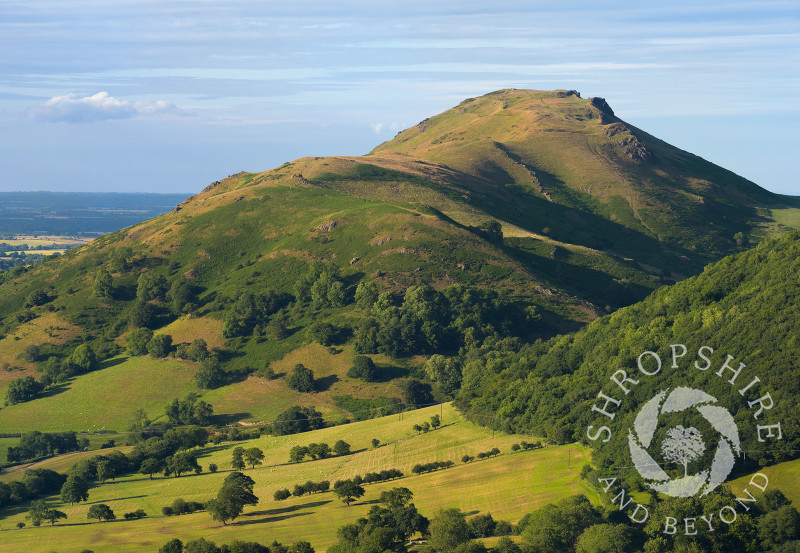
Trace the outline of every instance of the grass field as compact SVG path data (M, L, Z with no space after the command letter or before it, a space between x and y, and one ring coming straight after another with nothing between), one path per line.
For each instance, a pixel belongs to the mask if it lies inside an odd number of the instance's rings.
M0 408L0 427L5 432L23 432L35 429L41 431L86 431L93 432L104 430L124 431L135 409L141 407L153 421L163 415L167 403L174 397L183 397L197 389L193 382L194 368L183 362L156 360L145 357L127 358L121 357L105 362L107 367L81 376L33 401Z
M787 227L796 229L800 229L800 209L796 208L785 208L781 209L775 209L771 210L771 214L776 222Z
M800 508L800 459L795 460L764 468L759 471L764 474L769 478L769 488L778 488L790 499L796 508ZM745 488L750 480L751 476L747 476L732 481L727 485L735 492L739 492ZM759 491L751 487L751 491L755 492Z
M576 445L553 447L528 452L510 453L510 446L526 438L496 433L465 421L450 405L445 405L293 436L275 437L205 448L198 462L206 469L210 462L220 466L220 472L174 478L131 476L91 489L89 503L69 507L52 498L52 503L68 514L68 519L56 527L16 529L16 523L24 520L24 510L15 511L0 522L0 552L80 551L84 546L97 551L155 551L173 536L184 540L202 537L221 543L239 539L270 543L274 539L287 543L305 538L319 551L323 551L335 541L336 528L365 514L381 492L402 485L414 491L414 502L422 513L430 517L440 508L455 506L471 514L491 512L494 518L517 522L524 514L546 503L580 492L596 498L580 481L580 469L588 460L588 451ZM262 466L245 472L256 481L254 492L261 500L258 506L246 508L244 515L225 528L212 520L206 512L176 517L161 517L161 508L179 497L189 500L207 500L215 494L230 468L231 451L236 445L261 447L267 455ZM277 502L272 499L274 490L310 480L336 480L387 468L398 468L410 476L413 464L438 460L453 460L457 466L442 471L365 486L366 496L348 508L329 492ZM293 445L320 442L332 443L341 438L349 442L355 454L293 465L287 464L289 450ZM120 519L125 512L143 508L151 517L136 522L90 523L85 516L90 504L100 502L108 504ZM411 427L441 413L444 427L418 436ZM501 456L464 465L459 460L466 453L473 455L496 447L501 450ZM68 455L39 465L63 468L72 460ZM386 444L374 449L369 444L373 437ZM73 454L75 461L87 453Z

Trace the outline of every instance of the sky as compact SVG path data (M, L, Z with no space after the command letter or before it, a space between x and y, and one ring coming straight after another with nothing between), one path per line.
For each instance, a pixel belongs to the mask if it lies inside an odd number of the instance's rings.
M0 191L23 190L196 193L211 182L241 171L263 171L303 156L362 155L400 131L470 98L503 88L577 89L583 97L604 96L618 117L674 145L727 168L774 192L800 196L800 4L797 0L640 2L415 0L394 1L268 0L1 0L0 19Z

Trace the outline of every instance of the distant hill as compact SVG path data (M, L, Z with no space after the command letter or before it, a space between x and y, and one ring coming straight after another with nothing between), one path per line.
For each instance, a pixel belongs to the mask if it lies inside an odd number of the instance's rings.
M96 235L105 234L163 214L185 199L187 194L118 193L38 192L0 192L0 234L10 235L29 234L62 235Z
M303 158L262 173L240 173L214 183L164 214L114 232L33 268L0 272L0 364L16 370L0 372L0 393L10 380L36 372L45 363L63 363L81 343L89 344L103 360L124 352L130 332L142 326L173 337L172 355L180 354L176 347L201 337L215 349L226 377L221 388L203 393L233 418L274 412L274 404L323 404L331 414L347 415L337 395L363 400L401 396L394 383L398 377L430 378L421 366L433 354L452 356L484 347L504 348L575 330L602 315L640 300L664 284L699 273L705 264L786 230L797 213L796 199L773 194L730 172L662 142L620 121L602 99L583 99L573 91L501 91L467 101L404 132L365 156ZM351 377L340 353L378 356L385 372L379 382L366 385ZM297 363L305 363L323 377L313 394L289 390L283 376ZM281 365L275 381L262 380L267 363ZM259 411L236 411L235 397L249 400ZM435 382L434 392L448 398L454 390ZM25 407L8 406L10 420ZM164 389L164 405L177 391ZM261 400L268 389L276 401ZM192 370L200 365L182 360Z

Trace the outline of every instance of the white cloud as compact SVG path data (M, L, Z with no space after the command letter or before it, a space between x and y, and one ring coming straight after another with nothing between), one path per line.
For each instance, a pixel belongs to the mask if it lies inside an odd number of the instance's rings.
M165 101L128 101L115 98L103 91L80 99L74 94L53 97L45 103L29 110L29 114L39 121L54 122L82 123L112 119L121 119L170 113L178 113L182 111L174 105Z
M371 123L370 126L375 134L380 134L384 127L384 123Z

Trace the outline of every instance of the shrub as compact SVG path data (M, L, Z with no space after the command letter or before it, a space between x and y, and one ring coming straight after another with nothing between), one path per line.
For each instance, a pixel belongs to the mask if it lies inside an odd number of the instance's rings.
M371 358L363 355L359 355L354 358L353 365L347 372L347 376L351 378L357 378L369 382L373 382L377 380L378 374L377 368Z

